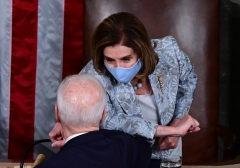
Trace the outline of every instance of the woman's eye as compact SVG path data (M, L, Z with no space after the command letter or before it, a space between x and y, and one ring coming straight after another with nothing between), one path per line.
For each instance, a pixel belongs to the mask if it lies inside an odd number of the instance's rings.
M105 58L106 62L113 62L115 60L107 58L106 59Z
M130 61L130 58L125 58L122 60L126 62Z

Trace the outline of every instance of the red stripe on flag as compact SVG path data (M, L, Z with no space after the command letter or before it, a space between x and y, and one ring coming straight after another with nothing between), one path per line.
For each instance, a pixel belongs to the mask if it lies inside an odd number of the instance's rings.
M63 50L63 70L62 75L64 79L67 75L79 73L82 67L83 66L81 61L82 59L82 51L83 45L82 47L83 31L83 0L74 0L70 1L65 1L64 25L64 29Z
M12 23L12 51L11 74L10 99L10 113L9 138L8 159L21 159L22 155L29 145L33 142L34 138L34 117L35 95L36 61L37 33L38 4L38 0L30 0L26 1L20 0L13 0ZM27 158L29 159L33 159L33 151L31 151Z

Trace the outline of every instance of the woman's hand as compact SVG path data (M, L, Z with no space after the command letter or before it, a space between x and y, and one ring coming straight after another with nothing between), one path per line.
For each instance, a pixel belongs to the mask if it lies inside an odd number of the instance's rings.
M200 129L199 125L200 127L200 125L198 121L189 115L186 115L177 126L178 127L176 127L181 136L183 136L188 133L195 132L199 131Z
M178 143L178 139L179 139L178 137L174 137L164 136L165 137L160 137L158 140L158 147L160 150L164 150L173 149L177 147Z
M178 145L178 141L179 137L175 137L163 136L165 137L160 137L158 140L158 147L160 150L164 150L173 149L177 147ZM181 119L173 119L170 125L171 126L177 126L181 121Z
M158 126L155 133L155 137L163 137L167 136L174 137L181 137L188 133L195 132L199 131L200 129L199 125L200 125L198 121L189 115L186 115L181 121L174 126L170 125L171 126L166 126L158 125ZM176 120L178 120L177 118Z
M163 150L173 149L177 147L178 143L178 138L183 136L188 133L195 132L199 131L200 129L199 125L200 125L198 121L189 115L187 115L182 119L173 119L173 120L169 126L163 126L159 125L156 131L155 136L156 137L158 137L156 142L155 144L158 149Z
M59 147L59 148L63 146L64 146L65 142L65 140L63 138L62 128L60 123L56 123L54 127L50 133L49 132L49 136L51 140L53 143L52 142L52 147Z

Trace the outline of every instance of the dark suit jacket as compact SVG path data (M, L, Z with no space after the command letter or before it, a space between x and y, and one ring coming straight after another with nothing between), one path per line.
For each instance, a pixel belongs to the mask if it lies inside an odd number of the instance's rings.
M144 140L140 138L135 138L120 131L108 130L101 129L100 131L95 131L84 134L76 137L67 142L56 155L35 167L40 168L81 168L79 167L86 168L100 167L105 168L141 168L148 167L151 157L151 149L149 144Z

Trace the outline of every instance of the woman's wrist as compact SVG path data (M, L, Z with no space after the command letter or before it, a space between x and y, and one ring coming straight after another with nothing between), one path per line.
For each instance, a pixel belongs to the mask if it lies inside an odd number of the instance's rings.
M174 118L170 124L170 126L176 126L174 127L178 126L178 125L181 121L183 119L175 118Z
M178 127L170 126L166 126L158 125L158 126L155 133L154 137L169 136L177 136L178 133L177 128Z

